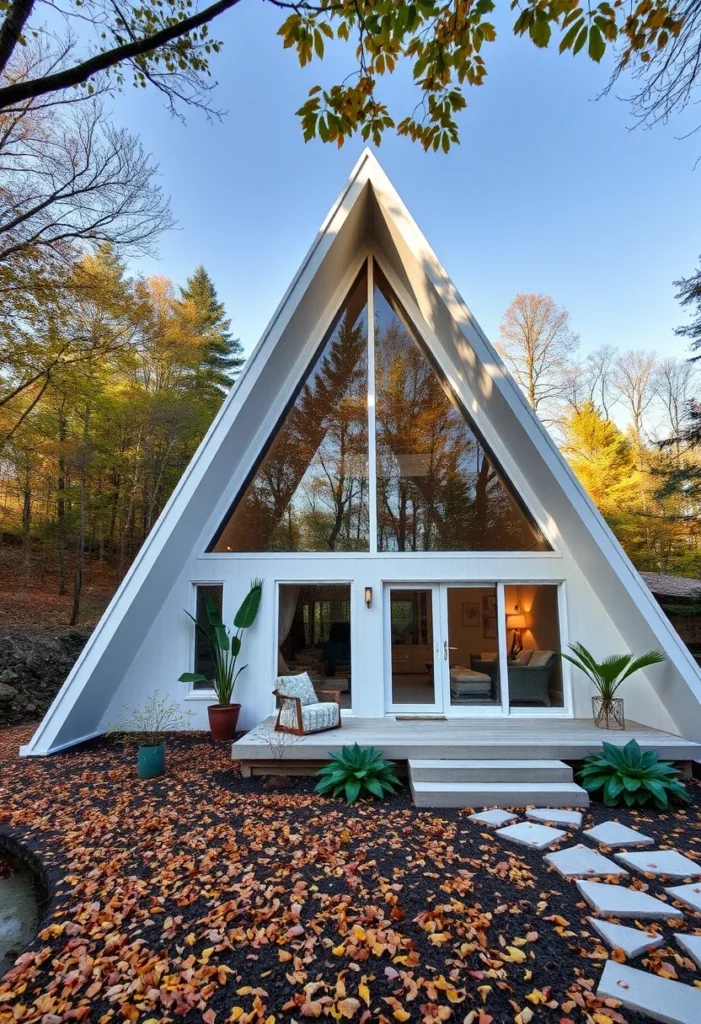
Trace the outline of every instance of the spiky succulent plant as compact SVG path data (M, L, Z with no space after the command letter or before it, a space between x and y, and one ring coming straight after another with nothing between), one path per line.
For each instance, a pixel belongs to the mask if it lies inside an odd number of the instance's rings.
M623 747L603 742L603 753L588 755L579 776L583 786L591 795L603 790L603 801L608 806L644 806L652 802L659 809L666 810L674 800L689 803L690 798L685 786L678 778L679 772L671 762L659 761L658 751L653 750L642 752L636 740L632 740Z
M353 803L363 794L368 794L380 799L393 794L399 785L395 772L395 762L383 759L382 752L372 747L362 749L357 743L350 747L343 747L340 753L330 753L330 763L321 768L318 773L322 777L315 788L318 793L338 797L344 797L349 804Z

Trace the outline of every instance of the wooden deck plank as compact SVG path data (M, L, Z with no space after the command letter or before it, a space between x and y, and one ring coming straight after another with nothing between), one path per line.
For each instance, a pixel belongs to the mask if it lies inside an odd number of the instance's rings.
M383 751L386 757L399 760L410 758L487 758L494 757L525 758L578 760L590 753L600 751L604 740L623 745L634 737L643 749L655 749L666 759L689 761L701 757L701 745L682 737L632 722L627 723L625 731L598 730L590 719L526 719L504 718L447 719L443 721L353 718L344 718L342 729L300 737L290 737L280 745L279 734L273 734L277 758L289 760L327 760L329 752L337 752L345 745L375 746ZM232 745L232 755L235 760L268 761L275 759L269 738L276 720L272 716Z

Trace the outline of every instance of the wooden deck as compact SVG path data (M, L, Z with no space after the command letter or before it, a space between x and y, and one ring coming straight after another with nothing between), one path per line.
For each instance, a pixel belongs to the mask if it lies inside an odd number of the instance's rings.
M273 731L275 717L270 717L233 744L232 757L241 762L244 775L270 770L281 760L292 762L301 770L328 759L329 753L338 751L346 745L376 746L389 758L402 762L410 758L477 759L487 758L580 760L588 754L602 749L602 741L623 745L634 737L643 749L656 749L663 758L686 762L701 758L701 744L630 721L623 732L600 730L588 719L559 719L487 718L434 720L413 720L346 718L341 729L300 737L284 736Z

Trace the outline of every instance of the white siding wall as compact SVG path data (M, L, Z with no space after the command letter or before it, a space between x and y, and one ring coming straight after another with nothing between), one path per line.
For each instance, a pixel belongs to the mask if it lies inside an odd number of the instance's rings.
M193 582L224 582L224 621L230 623L254 576L264 579L262 604L255 625L245 633L240 664L249 664L239 681L235 699L242 704L241 726L249 729L273 711L272 691L277 659L275 602L278 582L327 581L350 582L352 589L352 713L366 718L385 714L384 643L382 590L384 582L476 582L563 581L566 621L561 623L563 639L578 639L601 655L627 649L627 645L585 578L568 554L493 555L415 554L389 556L353 555L277 555L273 556L213 555L193 556L158 613L152 627L125 676L125 682L106 713L102 727L119 716L122 702L139 703L155 688L168 693L198 714L192 717L192 728L207 728L206 706L212 699L177 681L181 672L193 670L193 626L182 609L193 610ZM647 725L675 731L675 725L644 676L638 675L624 686L628 717ZM573 670L571 712L576 717L591 716L590 687L577 671ZM364 587L373 587L372 608L364 606ZM536 720L540 709L533 709Z

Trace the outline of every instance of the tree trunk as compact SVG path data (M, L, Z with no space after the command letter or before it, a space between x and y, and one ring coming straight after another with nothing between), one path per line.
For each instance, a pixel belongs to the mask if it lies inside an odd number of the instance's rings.
M32 494L29 473L28 471L25 476L23 488L22 529L22 540L25 580L29 579L31 568L31 526L32 504Z
M83 580L85 541L87 482L87 473L89 457L88 448L90 409L86 409L80 457L79 521L76 542L73 591L73 601L69 625L76 625L79 619Z
M65 453L64 447L67 435L67 425L64 412L65 401L59 411L59 448L57 490L58 557L59 595L66 595L66 476Z

